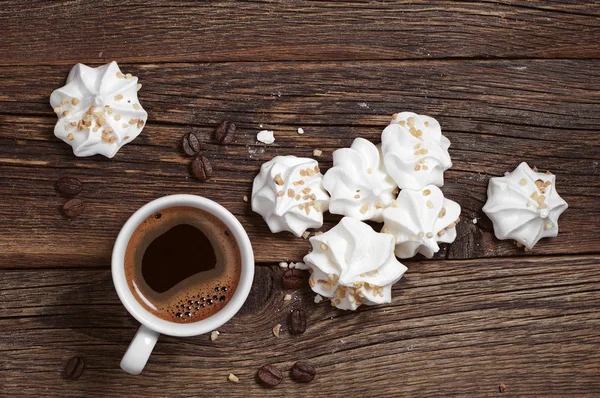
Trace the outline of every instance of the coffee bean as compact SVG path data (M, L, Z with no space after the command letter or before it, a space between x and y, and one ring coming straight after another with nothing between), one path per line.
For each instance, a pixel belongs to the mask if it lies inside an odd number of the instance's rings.
M290 333L296 335L304 333L306 330L307 324L305 311L302 309L295 309L290 312L289 318L289 327Z
M77 178L67 177L63 177L56 181L56 186L58 191L66 195L73 196L77 195L81 192L82 188L82 184Z
M194 174L199 180L204 181L208 180L212 176L213 172L212 166L210 162L206 157L201 155L197 155L192 161L192 170Z
M197 155L201 148L200 142L196 134L192 133L187 133L183 136L182 143L183 150L187 156L193 156Z
M83 359L79 357L72 357L68 362L65 369L65 375L67 379L74 380L78 379L83 373L85 367L85 363Z
M228 121L223 121L217 128L215 132L216 137L217 141L221 144L228 144L232 142L235 137L236 129L235 124Z
M307 363L303 362L298 362L292 366L290 377L295 381L303 383L307 383L313 380L316 374L314 367Z
M260 384L267 387L273 387L278 385L282 380L282 373L276 366L272 365L263 365L257 372L257 378Z
M66 216L70 218L77 217L83 212L85 207L84 202L78 198L74 198L69 200L63 204L63 210Z
M306 284L307 278L306 274L300 270L296 269L287 269L282 276L282 284L285 289L298 289L302 287Z

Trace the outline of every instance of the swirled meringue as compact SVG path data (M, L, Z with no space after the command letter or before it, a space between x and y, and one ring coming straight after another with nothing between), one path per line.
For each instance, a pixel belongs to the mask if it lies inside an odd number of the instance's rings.
M558 218L568 207L567 202L562 199L556 191L554 174L535 172L524 161L513 172L501 177L491 177L488 187L488 198L483 210L492 221L497 239L512 239L531 249L541 238L558 236Z
M323 187L332 195L328 210L332 213L344 215L361 220L370 220L381 222L383 209L391 204L394 197L392 192L397 188L396 184L386 172L379 148L369 141L362 138L356 138L350 148L342 148L333 152L333 167L327 171L323 178Z
M54 132L55 136L72 146L74 154L79 157L84 157L99 154L112 158L124 144L130 142L140 134L147 120L147 113L140 105L137 97L138 79L130 74L123 74L115 61L93 69L83 64L76 64L69 73L66 85L56 90L51 94L50 103L58 117Z
M339 309L354 310L362 304L373 305L391 302L391 286L402 277L407 268L394 257L394 241L391 235L378 233L366 224L354 218L344 217L339 224L323 234L310 238L313 250L303 258L312 273L309 282L314 292L322 296L331 298L331 304Z
M402 190L394 203L383 212L384 225L381 232L392 234L395 239L395 255L400 258L410 258L419 253L430 259L435 252L439 251L438 242L451 243L456 239L456 231L455 226L458 221L461 210L460 205L452 200L446 199L440 189L433 185L429 185L419 191Z
M299 158L295 156L278 156L263 164L259 173L254 179L252 197L252 209L263 217L272 232L289 231L299 237L309 228L317 228L323 226L323 212L328 209L329 196L322 186L322 178L317 161L309 158Z
M394 114L391 123L382 132L382 148L384 163L387 171L395 181L401 189L419 190L429 184L443 186L443 173L452 166L448 150L450 142L441 132L440 124L434 118L409 112L403 112L398 114Z

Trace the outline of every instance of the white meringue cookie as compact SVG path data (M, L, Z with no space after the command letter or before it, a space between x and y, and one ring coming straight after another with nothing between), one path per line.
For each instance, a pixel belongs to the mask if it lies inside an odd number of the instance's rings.
M401 189L407 189L418 190L430 184L443 186L443 173L452 166L451 160L448 151L451 142L442 134L440 125L434 118L409 112L394 114L390 125L385 128L382 134L382 149L385 167L387 171Z
M354 310L362 304L373 305L391 302L391 286L402 277L407 268L394 257L394 241L391 235L378 233L365 223L349 217L344 217L340 223L322 235L315 236L310 238L313 250L304 257L304 261L311 271L310 285L314 292L325 297L331 298L331 304L339 309Z
M329 211L334 214L340 214L362 220L370 220L381 222L383 209L391 204L394 197L392 192L398 187L387 173L384 166L380 149L369 141L362 138L356 138L350 148L342 148L333 152L333 167L327 171L323 179L323 185L331 196Z
M309 228L320 228L323 224L323 212L328 209L329 196L322 186L322 178L317 161L309 158L299 158L295 156L278 156L263 164L259 173L254 179L252 197L252 209L263 217L272 232L289 231L299 237Z
M420 253L428 258L432 257L435 252L439 251L438 242L451 243L456 239L456 231L455 226L458 221L461 209L459 204L446 198L438 187L431 184L418 191L402 190L395 202L383 212L384 226L381 232L392 234L395 238L395 255L400 258L410 258Z
M84 157L99 154L112 158L122 146L136 138L141 132L147 120L147 113L140 105L137 97L138 83L137 77L122 74L115 61L93 69L83 64L76 64L69 73L66 85L56 90L51 94L50 103L59 118L54 129L55 136L72 146L74 154L79 157Z
M556 190L555 175L535 172L524 161L512 172L503 177L491 177L488 187L488 199L483 210L492 221L497 239L512 239L531 249L541 238L558 236L558 218L568 207L568 203L560 197Z

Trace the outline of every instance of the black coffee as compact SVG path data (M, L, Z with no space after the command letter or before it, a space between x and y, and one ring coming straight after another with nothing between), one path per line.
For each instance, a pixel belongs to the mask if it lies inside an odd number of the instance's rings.
M163 319L174 322L183 323L195 322L209 317L225 306L235 292L241 274L241 253L236 240L221 220L211 214L199 209L188 207L173 207L161 211L149 217L140 224L130 239L125 256L125 267L126 277L131 291L141 305L151 312Z

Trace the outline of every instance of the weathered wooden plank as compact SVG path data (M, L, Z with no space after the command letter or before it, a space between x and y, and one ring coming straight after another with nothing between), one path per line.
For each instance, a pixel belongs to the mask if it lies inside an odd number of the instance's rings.
M481 211L489 176L501 175L523 161L558 174L558 190L571 206L560 220L561 233L557 239L541 241L532 254L568 254L597 252L600 242L600 214L597 210L600 191L600 121L596 116L600 98L600 68L595 61L481 61L302 63L263 63L124 65L124 69L139 75L144 86L139 95L151 118L142 135L111 160L98 157L83 159L73 157L68 146L58 141L51 133L55 119L47 102L50 91L63 83L69 67L57 66L0 68L6 89L0 94L0 196L0 216L4 219L0 235L0 263L7 267L23 264L42 266L106 265L110 260L110 249L119 229L128 216L147 201L166 194L183 193L200 194L219 201L239 217L248 230L255 247L257 261L300 260L310 245L287 234L273 235L242 198L250 195L252 179L263 162L278 154L312 155L313 148L325 151L320 160L324 170L331 166L331 153L339 147L348 146L357 135L376 142L391 113L406 109L438 117L450 141L454 167L446 173L445 194L462 205L464 222L459 225L459 236L449 251L441 251L439 257L468 258L524 254L510 242L496 242L489 221ZM189 176L188 161L178 149L181 136L194 128L202 138L206 152L214 163L215 177L203 185ZM77 176L86 184L82 196L89 204L84 216L68 221L58 211L63 201L54 190L54 181L65 175ZM235 121L240 129L235 143L227 146L216 145L212 133L215 125L225 118ZM275 130L276 143L268 147L256 142L255 135L262 127ZM338 217L329 217L326 228L334 224ZM295 128L304 127L306 134L299 136Z
M211 342L207 335L189 338L161 337L143 375L131 378L118 369L118 362L137 326L121 305L113 289L109 271L78 268L66 270L4 270L0 275L0 347L2 357L0 394L4 396L26 395L97 396L134 394L148 396L170 396L197 391L214 396L289 396L364 395L395 396L410 394L429 395L485 396L496 394L500 383L505 383L509 392L521 396L563 396L567 394L597 395L600 388L598 373L600 362L597 309L600 304L600 257L549 257L455 261L409 262L409 270L394 288L394 301L388 306L363 307L354 314L333 309L326 302L316 305L308 287L294 293L293 301L284 301L279 279L281 271L277 266L257 267L257 278L249 305L221 330L218 340ZM260 388L253 380L255 369L269 361L286 370L297 360L307 360L316 366L319 376L309 385L297 385L287 377L273 392ZM286 317L290 308L304 306L309 316L307 333L291 337L286 330ZM88 367L80 380L72 382L61 379L65 362L73 355L84 356ZM231 371L240 377L242 383L234 386L225 379ZM283 326L280 338L274 338L270 328L280 322Z
M24 2L11 0L3 2L0 18L3 33L0 39L0 65L67 64L78 62L101 62L114 59L131 62L281 61L298 60L419 59L462 57L561 58L594 58L600 55L597 39L600 32L600 7L596 1L572 1L567 3L555 1L451 2L436 0L369 2L305 1L215 1L207 2L185 1L171 2L155 0L142 3L131 1L80 2L56 1L49 3L41 0Z

